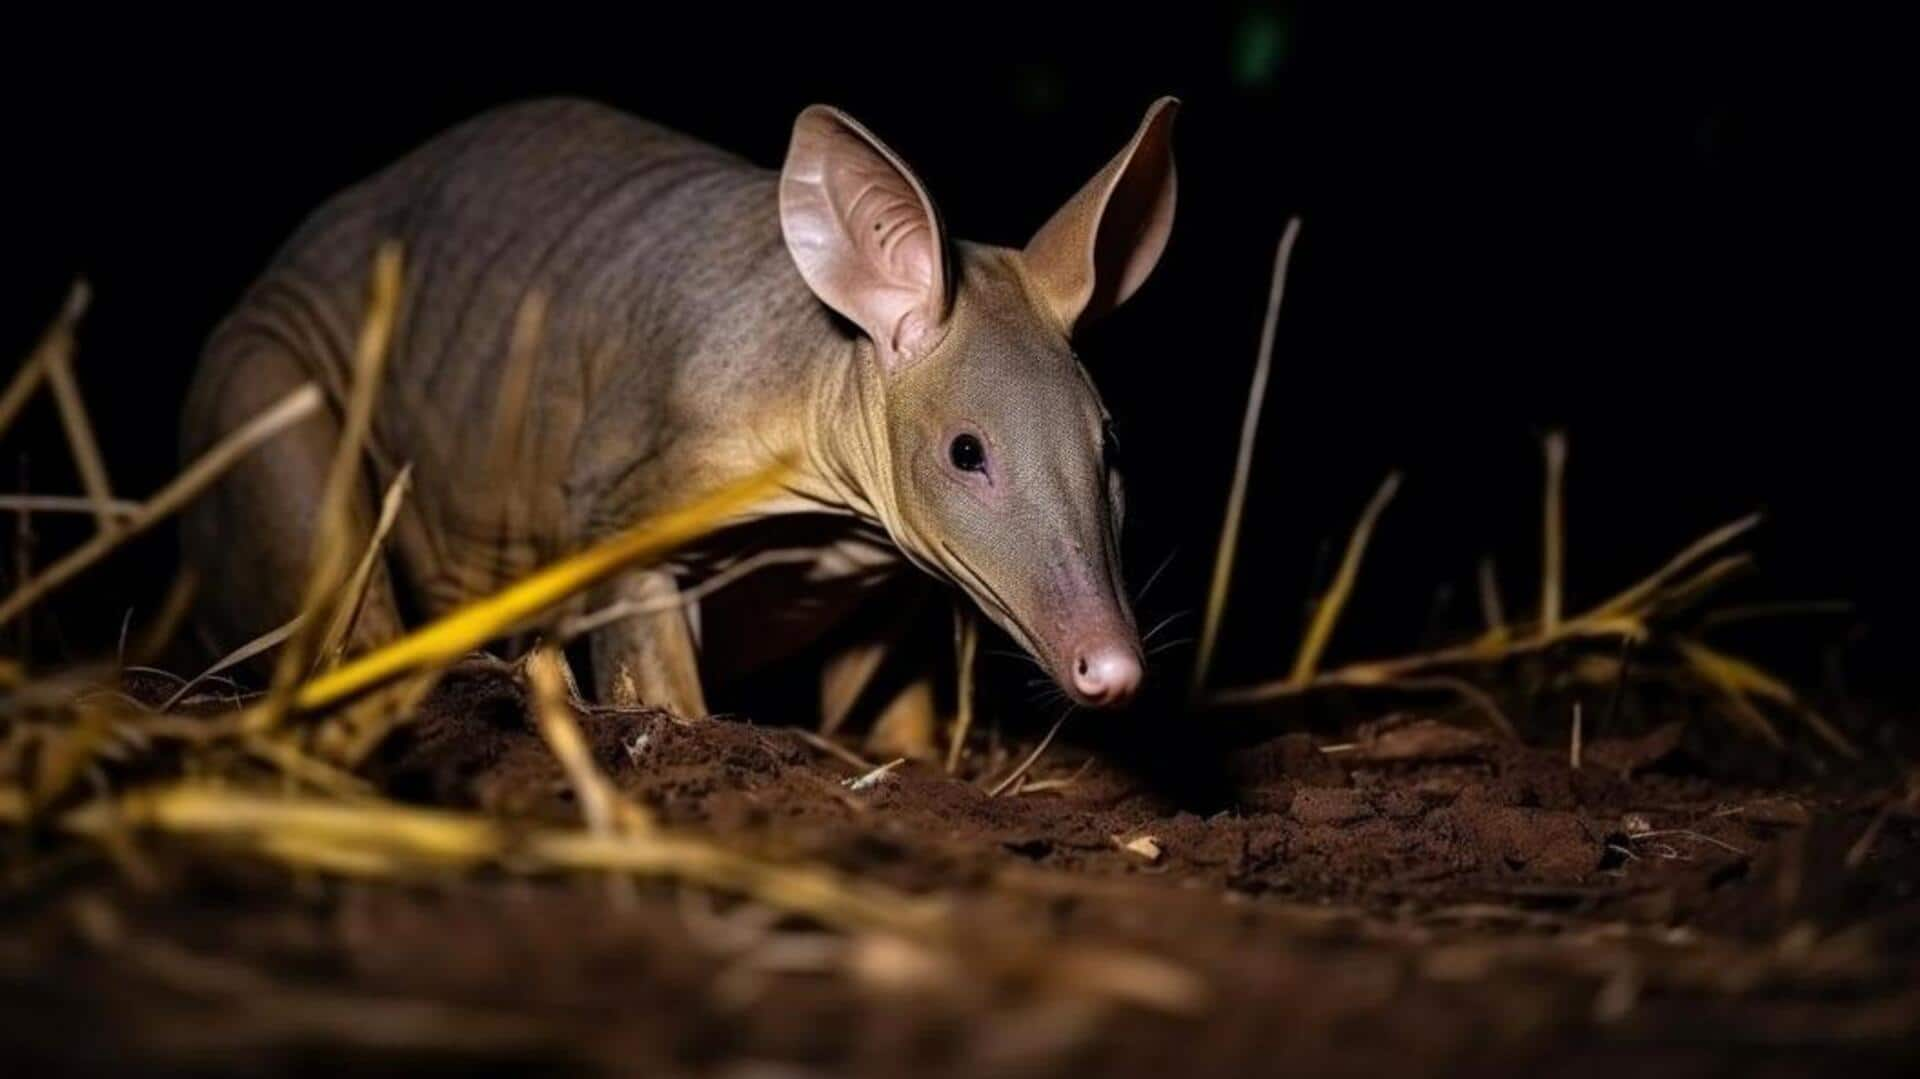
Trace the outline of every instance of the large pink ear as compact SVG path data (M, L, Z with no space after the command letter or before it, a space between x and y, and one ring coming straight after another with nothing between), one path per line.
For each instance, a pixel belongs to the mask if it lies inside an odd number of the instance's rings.
M868 333L889 367L912 361L930 344L947 311L945 240L934 205L911 170L869 131L837 109L816 105L805 109L796 120L780 183L780 220L787 247L804 280L820 299Z
M1031 276L1051 308L1069 330L1100 317L1123 302L1144 283L1166 246L1174 215L1177 180L1170 136L1179 101L1165 96L1151 105L1131 141L1036 233L1023 251Z

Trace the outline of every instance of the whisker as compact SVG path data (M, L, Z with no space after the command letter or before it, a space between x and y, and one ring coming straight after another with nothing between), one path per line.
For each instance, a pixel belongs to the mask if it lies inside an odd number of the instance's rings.
M1022 650L996 649L985 649L982 654L991 656L1030 661L1034 661L1032 656Z
M1147 657L1151 658L1178 647L1193 644L1195 640L1192 636L1173 639L1159 643L1145 653Z
M1141 640L1143 644L1151 641L1153 637L1167 628L1178 619L1190 613L1190 611L1182 610L1168 615L1142 636Z
M1050 708L1055 704L1064 701L1071 703L1065 692L1057 687L1049 687L1048 689L1030 694L1026 700L1026 704L1033 709L1040 710Z
M1176 545L1166 556L1159 565L1151 574L1135 595L1134 600L1136 604L1143 600L1148 592L1170 566L1179 550Z
M1044 675L1052 676L1050 671L1036 658L1022 651L1013 651L998 649L988 649L984 654L991 656L1027 662Z

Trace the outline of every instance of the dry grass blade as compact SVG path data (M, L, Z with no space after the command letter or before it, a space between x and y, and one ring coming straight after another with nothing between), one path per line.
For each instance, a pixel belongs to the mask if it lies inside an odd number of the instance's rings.
M975 698L975 670L979 634L977 620L968 607L955 604L957 686L956 714L951 730L945 769L950 776L956 772L974 720Z
M604 835L652 828L652 820L642 809L625 798L598 769L578 724L569 696L568 679L562 668L564 660L552 645L542 645L529 654L524 667L532 693L533 714L544 741L560 762L578 798L586 824L591 832Z
M48 327L0 398L0 435L6 431L46 376L49 359L60 348L69 347L78 322L83 317L90 302L90 291L84 280L77 280L71 286L60 311Z
M1311 680L1341 612L1350 595L1372 531L1379 516L1396 492L1401 479L1398 472L1389 475L1368 504L1349 539L1342 562L1330 587L1317 605L1307 633L1300 646L1289 680L1294 686L1302 686Z
M1383 687L1399 684L1406 679L1437 668L1488 663L1540 652L1573 640L1604 638L1641 640L1648 630L1637 618L1594 619L1585 616L1563 622L1557 634L1509 639L1484 639L1463 645L1388 659L1357 662L1315 674L1303 684L1282 679L1219 691L1211 696L1212 702L1224 705L1249 704L1328 687Z
M1695 640L1681 638L1675 642L1678 649L1690 662L1713 667L1722 673L1727 684L1737 686L1741 692L1788 707L1798 705L1797 697L1785 683L1745 661L1718 651Z
M673 879L751 897L772 906L840 927L897 932L925 939L942 935L947 925L942 905L847 879L827 869L766 863L695 839L655 833L602 836L569 829L509 825L479 814L385 804L356 804L306 796L272 796L206 783L182 782L129 792L117 799L95 801L67 813L58 823L69 834L98 838L119 827L132 827L245 849L302 868L400 878L490 867L521 873L607 871ZM26 807L0 789L0 819L20 819Z
M1683 578L1699 561L1755 526L1761 518L1756 513L1730 523L1695 541L1653 574L1595 608L1571 618L1560 617L1555 603L1543 601L1540 624L1509 628L1502 618L1490 561L1481 563L1482 605L1490 628L1466 644L1394 658L1354 663L1316 674L1309 666L1305 677L1295 676L1217 692L1210 700L1217 705L1244 705L1332 686L1393 688L1448 668L1491 664L1580 640L1610 637L1639 642L1651 635L1650 619L1686 608L1751 564L1750 555L1726 556ZM1747 698L1751 695L1770 696L1751 676L1757 669L1714 652L1717 659L1689 658L1688 668L1725 697L1727 686L1744 686L1728 698L1737 718L1754 733L1775 742L1778 734ZM1558 485L1564 451L1548 440L1548 547L1557 543ZM1795 702L1792 706L1828 741L1850 753L1850 744L1822 719ZM1543 592L1555 590L1556 571L1543 580ZM1327 612L1324 602L1315 620L1316 629ZM1558 557L1549 552L1547 564L1558 567ZM1354 558L1354 543L1349 543L1349 562ZM1549 630L1547 616L1557 619ZM1354 541L1364 540L1359 529Z
M367 591L386 539L395 523L410 488L412 468L410 464L403 467L393 480L383 498L378 520L356 565L348 578L342 598L335 610L333 622L319 648L321 669L329 669L336 666L364 606Z
M1562 618L1551 632L1542 628L1492 628L1470 643L1393 659L1367 660L1300 678L1287 678L1222 690L1211 697L1214 705L1247 705L1333 685L1386 687L1442 669L1512 659L1582 639L1610 636L1639 642L1650 634L1648 616L1688 605L1747 565L1746 555L1728 556L1674 585L1674 578L1759 522L1759 516L1751 514L1696 540L1653 574L1598 607L1572 618ZM1764 737L1771 726L1740 694L1741 722ZM1809 721L1825 738L1832 729L1816 716ZM1718 675L1729 669L1708 663ZM1834 730L1830 742L1845 743Z
M384 647L356 658L299 686L292 704L304 712L328 707L408 673L449 664L466 653L517 628L575 594L636 565L656 559L709 531L778 490L789 471L789 466L780 462L742 481L680 509L641 524L526 577L491 596L474 601Z
M555 633L560 641L569 641L624 619L646 616L688 606L724 589L745 576L772 565L813 563L818 557L816 553L808 550L768 550L746 558L692 586L679 589L672 598L651 600L623 599L578 616L561 620Z
M57 345L49 351L46 366L46 376L53 393L69 447L99 530L113 530L123 518L113 510L115 501L105 464L72 366L73 336L70 329L56 338Z
M1564 570L1564 476L1567 446L1564 433L1556 431L1546 436L1543 447L1546 468L1543 533L1542 577L1539 619L1543 632L1551 634L1558 628L1562 614Z
M0 604L0 624L7 623L45 596L114 551L121 544L179 510L257 446L317 411L323 402L320 391L310 383L292 393L208 450L179 476L141 506L141 510L112 532L101 532L21 586Z
M401 258L398 246L387 242L375 253L368 307L356 348L353 376L339 438L322 493L301 620L279 654L266 702L249 717L254 730L272 730L283 716L300 681L310 674L326 636L334 628L339 608L359 598L342 596L341 586L349 571L349 542L354 500L361 489L364 449L371 426L399 301Z
M1730 580L1754 567L1754 559L1749 553L1723 557L1711 563L1693 576L1663 590L1649 604L1650 609L1663 614L1670 614L1687 609Z
M71 287L62 309L42 335L0 400L0 434L4 434L40 384L60 362L71 354L77 325L89 302L90 293L84 281L76 281ZM15 578L23 588L31 578L33 534L29 512L24 510L18 516L15 549ZM21 625L18 631L18 645L23 654L31 653L31 623ZM99 516L100 504L97 494L87 500L89 510ZM21 496L27 495L24 457L21 466ZM67 417L66 398L62 396L62 419ZM20 610L30 609L30 600Z
M314 734L314 748L324 758L344 768L357 768L398 725L413 715L421 703L439 682L441 671L431 670L398 680L329 713Z
M1503 635L1507 632L1505 610L1499 587L1495 563L1491 557L1481 559L1478 568L1478 596L1487 633Z
M29 806L35 810L45 808L67 792L96 760L111 741L115 717L110 711L97 708L80 708L66 726L44 742L33 775Z
M4 433L19 412L39 387L45 376L45 364L35 352L29 355L28 359L17 372L5 391L0 397L0 434Z
M1443 676L1400 678L1390 683L1391 688L1417 691L1438 690L1455 694L1479 711L1504 735L1510 738L1518 738L1518 731L1491 695L1467 679Z
M91 498L55 495L31 495L11 494L0 496L0 512L35 513L84 513L98 516L103 511L116 522L137 515L141 504L127 499L109 498L103 505Z
M876 767L874 763L833 740L801 727L791 727L787 732L818 751L841 761L857 769L862 773L870 772Z
M571 675L560 652L551 645L542 644L527 655L524 670L531 689L533 716L544 741L560 763L576 795L586 827L592 834L607 837L651 831L653 822L648 814L623 796L600 771L580 729L570 695ZM608 881L610 897L618 905L633 901L632 881L616 876Z
M1802 702L1788 685L1750 662L1714 649L1696 640L1681 638L1674 643L1687 664L1704 680L1722 691L1735 717L1777 746L1781 744L1779 734L1751 702L1755 698L1771 702L1787 710L1807 724L1809 728L1838 752L1853 759L1861 756L1858 748L1823 717Z
M818 733L824 737L833 737L851 715L882 666L888 650L884 641L861 641L824 678Z
M1753 513L1722 526L1691 544L1652 575L1594 608L1590 615L1600 617L1621 614L1641 607L1670 580L1713 551L1719 549L1758 525L1762 519L1762 514Z
M283 776L336 799L363 802L377 800L377 793L368 782L304 752L294 741L282 734L263 734L246 736L243 743L248 754L272 766Z
M296 617L240 646L185 682L160 705L159 711L170 711L206 680L243 663L281 644L291 636L302 621L302 615Z
M1773 747L1784 748L1784 741L1772 723L1749 699L1748 689L1735 666L1726 661L1730 658L1682 640L1678 647L1692 670L1707 683L1720 691L1731 717Z
M1300 218L1290 218L1278 246L1257 359L1243 419L1234 472L1217 549L1189 693L1189 707L1198 704L1205 689L1233 575L1233 566L1252 464L1252 456L1269 379L1278 318L1284 298L1292 252L1300 230Z
M1071 714L1070 712L1057 719L1041 741L1016 768L992 787L988 792L988 797L997 798L1011 788L1033 768L1051 745L1060 730Z

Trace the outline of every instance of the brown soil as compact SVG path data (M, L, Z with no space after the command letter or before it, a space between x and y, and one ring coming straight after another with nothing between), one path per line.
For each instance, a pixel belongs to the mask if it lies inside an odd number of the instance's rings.
M596 711L583 721L603 768L668 823L780 859L822 863L953 904L958 946L925 950L770 916L761 906L652 883L624 891L603 880L340 881L181 852L152 851L154 880L139 888L89 856L43 856L0 913L0 1069L11 1075L129 1070L206 1072L508 1070L659 1075L1226 1074L1696 1074L1909 1073L1920 1034L1920 821L1882 788L1712 779L1670 726L1630 741L1594 741L1576 771L1566 753L1497 743L1429 723L1381 724L1333 750L1295 733L1226 749L1201 781L1183 763L1180 782L1061 745L1030 776L1040 787L999 796L916 763L856 791L844 783L858 771L789 730L723 720L688 726L659 713ZM372 768L382 786L404 800L573 819L566 786L504 675L471 670L450 679Z

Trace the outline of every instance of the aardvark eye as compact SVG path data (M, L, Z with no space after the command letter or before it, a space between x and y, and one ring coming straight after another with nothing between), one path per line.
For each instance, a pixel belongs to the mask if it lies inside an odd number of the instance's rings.
M985 472L986 458L984 447L977 436L964 433L955 437L949 447L950 460L955 468L965 472Z

